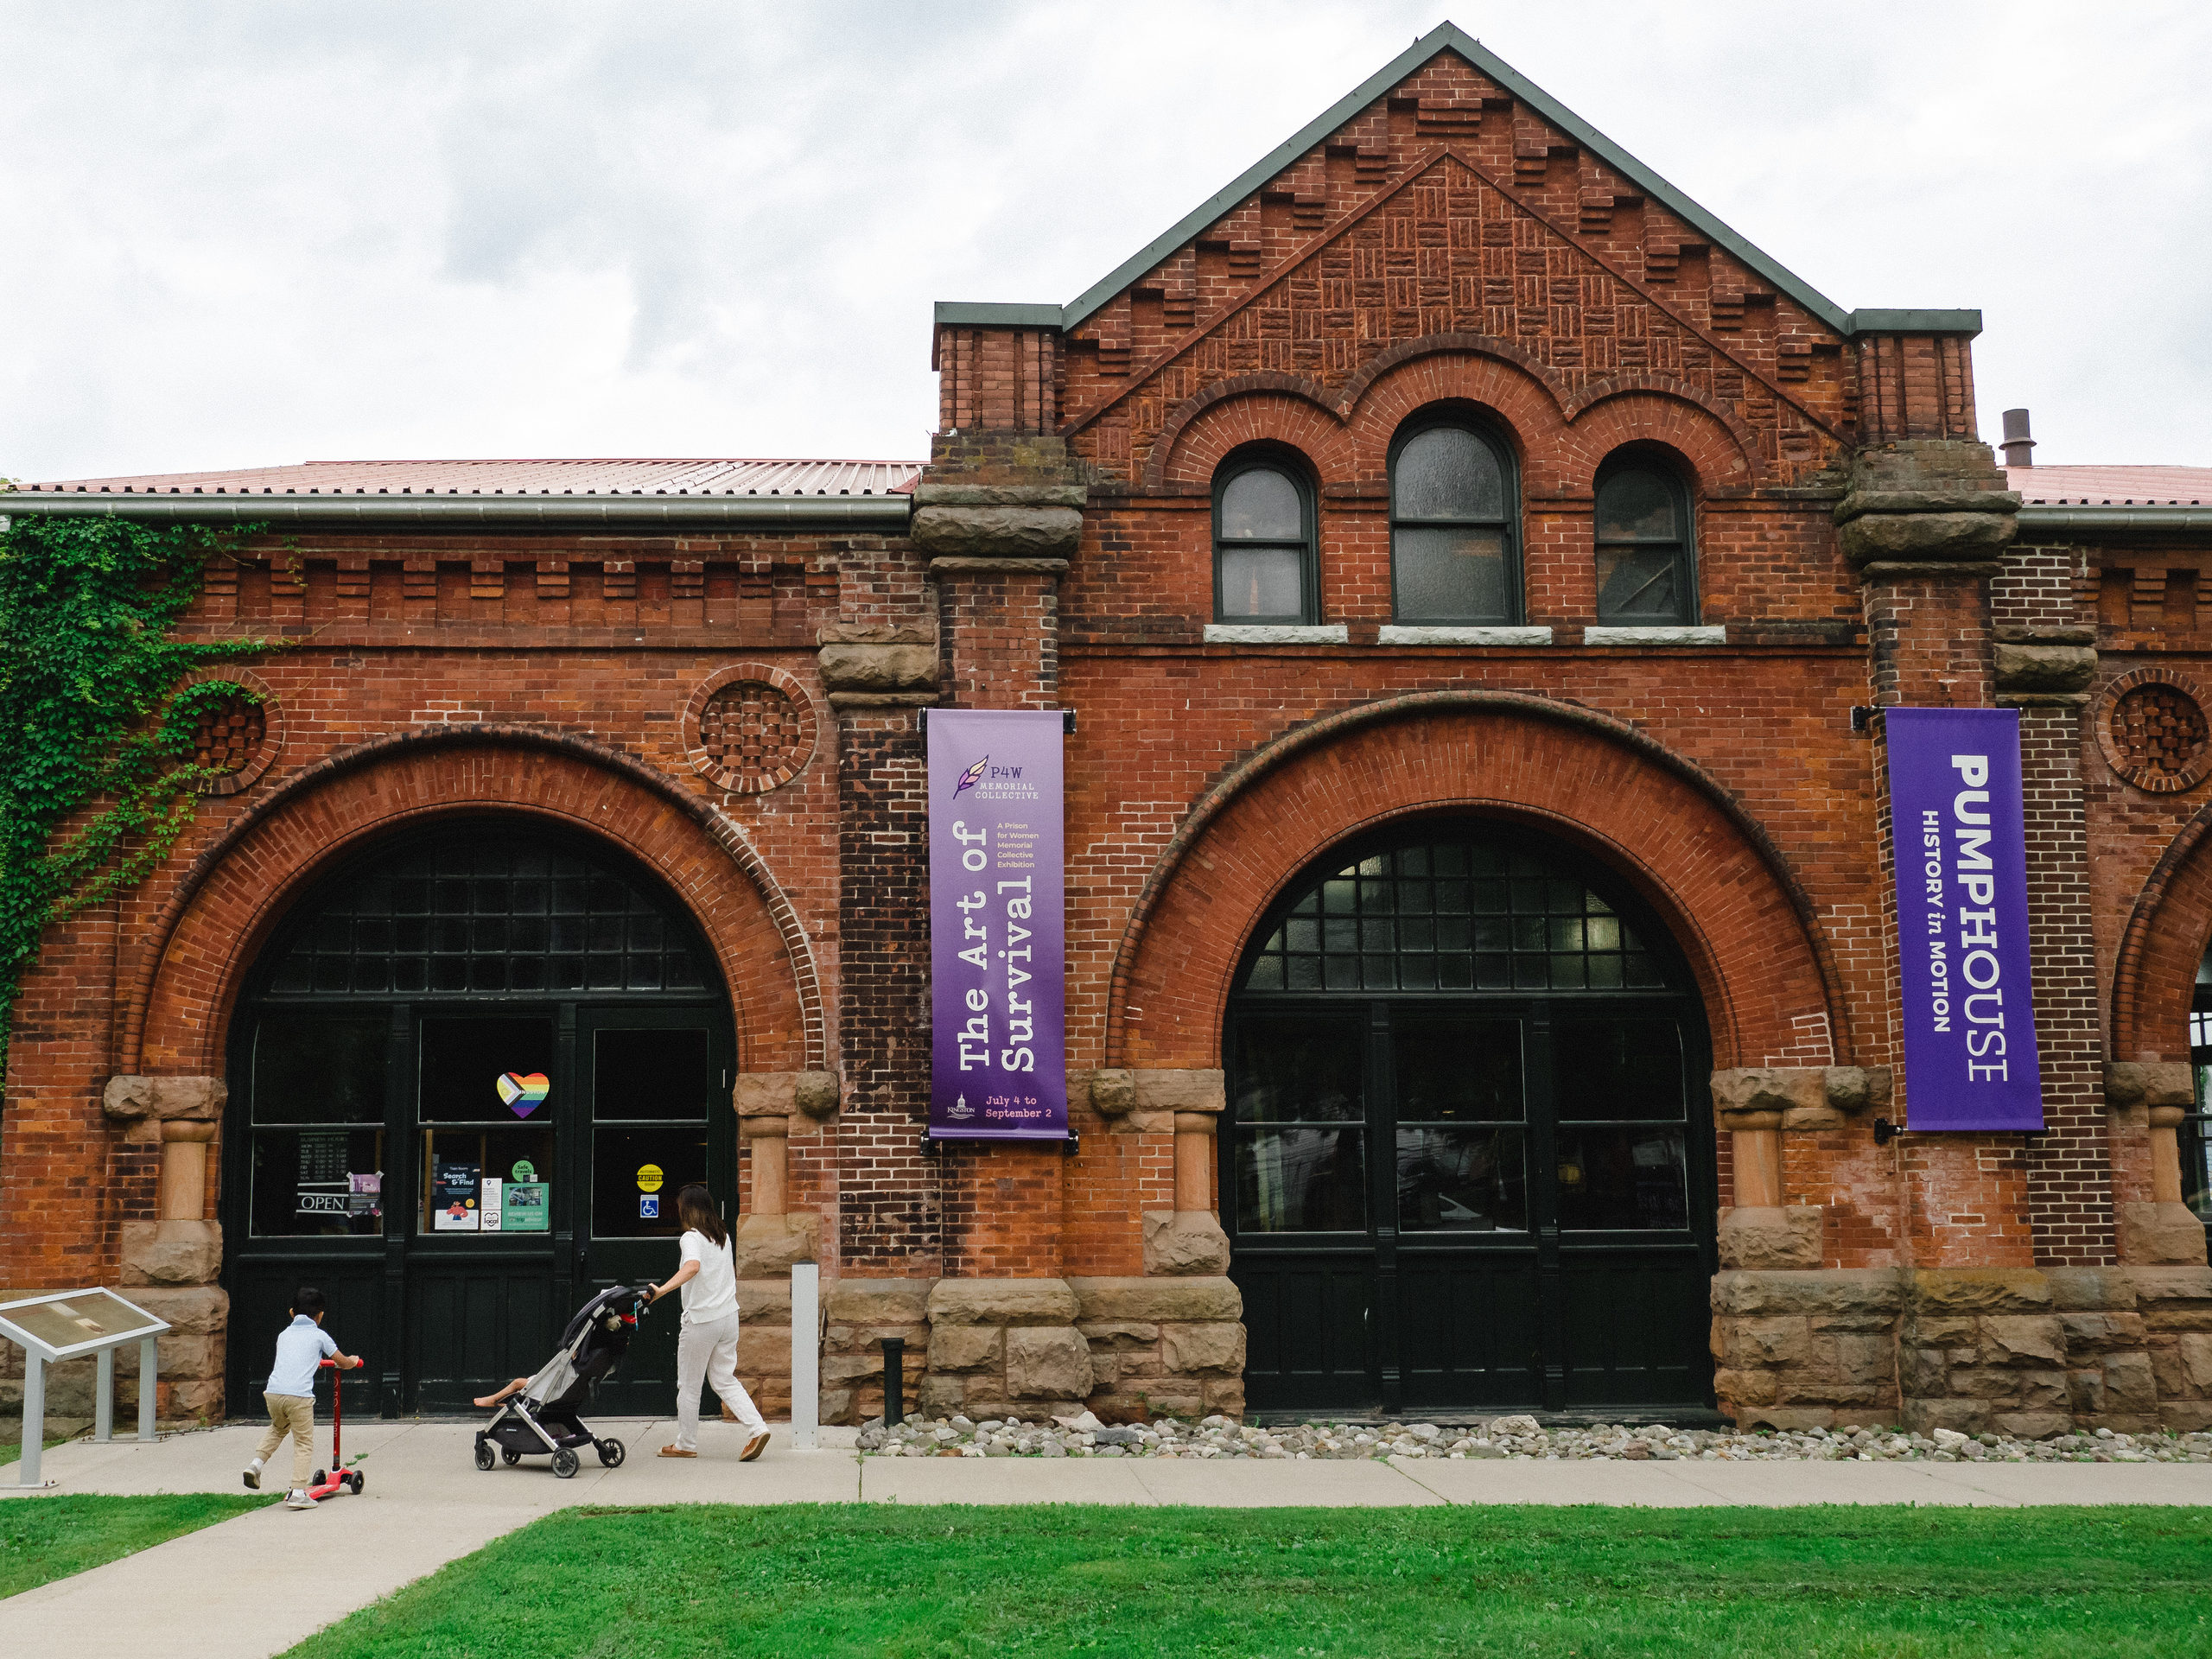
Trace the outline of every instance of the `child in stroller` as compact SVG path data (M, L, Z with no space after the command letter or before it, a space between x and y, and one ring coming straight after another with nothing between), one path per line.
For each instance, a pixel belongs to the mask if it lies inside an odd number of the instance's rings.
M489 1471L499 1459L512 1467L524 1456L550 1454L553 1471L561 1478L573 1478L581 1465L577 1448L589 1444L607 1469L620 1465L626 1452L620 1439L595 1437L576 1414L592 1384L612 1372L626 1353L646 1296L637 1289L616 1285L595 1295L572 1319L555 1354L534 1376L516 1379L498 1393L475 1400L477 1406L499 1408L476 1435L474 1458L478 1469Z

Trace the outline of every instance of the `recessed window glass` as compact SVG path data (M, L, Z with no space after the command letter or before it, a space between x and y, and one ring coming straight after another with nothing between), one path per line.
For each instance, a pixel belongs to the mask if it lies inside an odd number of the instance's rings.
M1400 621L1444 624L1499 624L1517 621L1521 613L1515 532L1518 510L1507 458L1490 438L1471 427L1438 424L1416 432L1397 446L1391 466L1394 610Z
M1635 625L1688 624L1695 620L1694 574L1688 494L1672 472L1657 465L1633 461L1602 469L1597 489L1595 516L1598 613L1600 622Z
M1218 486L1216 506L1216 617L1224 621L1295 625L1313 620L1313 546L1309 497L1302 483L1284 468L1263 464L1246 466L1226 475Z

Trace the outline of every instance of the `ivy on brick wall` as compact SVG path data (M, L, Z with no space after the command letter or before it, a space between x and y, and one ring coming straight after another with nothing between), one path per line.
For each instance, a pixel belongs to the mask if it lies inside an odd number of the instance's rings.
M268 650L265 640L180 640L170 631L200 593L206 565L246 532L33 515L10 517L0 545L0 1077L3 1077L16 995L53 923L137 885L170 850L190 822L207 768L193 764L195 730L201 709L230 696L259 702L258 693L225 680L205 680L179 690L180 680L197 668Z

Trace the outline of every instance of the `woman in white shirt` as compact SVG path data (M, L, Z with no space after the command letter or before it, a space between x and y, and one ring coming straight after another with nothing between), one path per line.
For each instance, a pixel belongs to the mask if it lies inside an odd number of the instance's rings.
M693 1183L678 1192L676 1209L686 1230L681 1238L682 1266L664 1283L649 1290L649 1300L657 1300L681 1288L682 1319L677 1352L677 1430L675 1442L660 1449L660 1457L695 1459L702 1381L709 1383L749 1434L738 1459L747 1462L759 1457L769 1441L768 1428L735 1373L740 1322L734 1261L728 1235L707 1187Z

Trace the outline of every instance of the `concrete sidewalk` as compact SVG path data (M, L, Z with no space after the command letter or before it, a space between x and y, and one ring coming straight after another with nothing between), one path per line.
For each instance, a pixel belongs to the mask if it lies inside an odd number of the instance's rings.
M1993 1506L2102 1503L2212 1504L2212 1465L1473 1461L1309 1462L1131 1459L860 1459L850 1430L823 1430L824 1450L793 1452L784 1427L758 1463L738 1465L741 1430L710 1421L702 1425L701 1459L664 1461L653 1454L673 1433L668 1420L594 1420L594 1427L625 1440L631 1455L620 1470L604 1470L588 1454L577 1477L558 1480L541 1459L482 1473L473 1466L473 1424L367 1421L347 1427L348 1452L361 1457L366 1488L304 1514L271 1507L8 1599L0 1611L10 1651L39 1652L88 1641L92 1649L239 1659L279 1653L341 1617L552 1510L579 1504L696 1503L1108 1503L1240 1507L1515 1503L1665 1506L1902 1503ZM260 1428L242 1426L176 1435L157 1445L74 1443L46 1454L56 1493L234 1492Z

